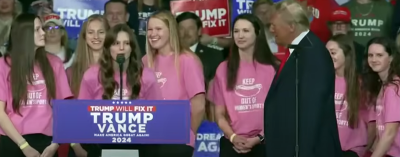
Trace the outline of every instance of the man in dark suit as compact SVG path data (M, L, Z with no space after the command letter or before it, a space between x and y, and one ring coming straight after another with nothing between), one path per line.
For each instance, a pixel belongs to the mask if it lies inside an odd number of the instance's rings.
M224 60L222 52L206 46L199 43L200 36L202 33L202 22L200 18L194 13L190 12L184 12L176 17L177 22L179 26L179 31L180 37L184 43L189 46L192 51L199 57L203 65L204 73L205 80L207 84L212 80L215 74L217 68L220 63Z
M298 2L292 1L284 1L274 5L274 11L271 17L271 21L270 31L275 37L277 44L289 47L289 52L286 60L282 60L281 67L275 77L265 101L265 115L264 119L266 151L266 157L295 157L298 150L298 157L342 157L342 153L338 135L338 130L336 122L334 99L335 75L333 63L329 53L324 44L315 34L309 31L310 24L308 20L307 12ZM296 56L298 60L298 117L296 117ZM298 135L296 135L297 130L296 123L296 119L298 119Z

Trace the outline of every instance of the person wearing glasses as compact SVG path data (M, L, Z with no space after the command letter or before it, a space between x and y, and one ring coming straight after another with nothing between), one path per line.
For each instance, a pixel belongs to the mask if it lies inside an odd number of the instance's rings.
M72 50L68 48L68 36L62 21L59 15L55 14L49 14L45 16L44 17L44 24L43 28L46 33L45 36L46 43L45 46L45 50L48 52L53 54L57 56L62 60L64 64L64 68L66 69L72 65L74 57L73 52Z

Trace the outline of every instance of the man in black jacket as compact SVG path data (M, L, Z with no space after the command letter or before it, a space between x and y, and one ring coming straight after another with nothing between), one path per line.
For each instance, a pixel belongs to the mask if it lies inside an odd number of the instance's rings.
M331 29L332 35L342 34L351 35L350 30L351 32L351 14L349 10L345 7L340 7L336 9L335 9L330 16L328 24L329 25ZM364 54L365 54L365 47L357 42L353 41L356 55L356 61L357 71L361 73L362 71Z
M271 25L270 30L274 36L277 44L288 47L290 55L287 59L282 60L280 69L275 76L270 88L264 104L264 126L266 150L266 157L341 157L342 153L339 138L335 112L334 96L335 73L332 59L323 42L314 33L309 30L310 24L306 13L300 3L293 1L282 1L274 5L274 9L270 21Z
M222 52L206 46L199 43L200 36L202 33L202 24L201 20L195 13L189 12L184 12L176 17L177 22L179 26L179 30L180 38L184 41L187 46L190 46L191 51L193 51L200 59L203 65L204 73L206 84L213 79L217 68L220 63L224 60Z

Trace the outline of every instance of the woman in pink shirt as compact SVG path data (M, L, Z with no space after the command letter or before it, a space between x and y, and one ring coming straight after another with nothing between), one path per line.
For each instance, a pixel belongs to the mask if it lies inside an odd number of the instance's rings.
M184 47L179 37L178 25L175 18L170 11L160 11L151 15L148 21L147 34L147 54L142 58L144 66L151 68L155 71L160 91L164 100L190 100L191 104L191 120L190 143L186 144L166 145L161 145L155 146L153 152L156 152L151 157L192 157L193 153L196 133L204 117L205 111L205 86L202 65L200 61L197 57L188 47Z
M396 157L400 156L400 132L399 128L400 116L400 91L399 87L400 83L400 54L396 47L395 43L391 39L384 37L377 37L370 40L367 45L368 51L368 63L365 68L365 75L363 78L364 87L363 91L367 94L367 103L372 104L375 110L376 126L376 137L372 149L372 153L371 157Z
M161 95L154 71L148 68L142 68L142 65L138 61L139 56L136 55L134 42L133 41L132 30L125 24L118 24L111 28L107 33L104 44L105 49L98 64L92 65L85 73L82 79L78 99L83 99L87 100L96 99L100 99L107 100L114 99L118 100L122 97L123 100L143 99L146 100L158 100L162 99ZM139 157L147 157L146 152L145 145L114 145L100 145L100 149L89 150L88 157L97 157L101 155L101 149L132 149L139 149ZM123 65L122 82L122 87L120 85L120 72L119 65L117 61L117 55L123 55L126 59ZM120 93L121 89L122 88L122 93Z
M367 125L370 120L368 116L369 111L367 105L363 106L361 102L360 83L360 78L357 72L355 55L353 43L350 36L341 34L333 36L327 43L326 47L329 51L331 55L336 73L335 88L335 103L338 131L343 153L343 157L363 157L368 143Z
M100 57L103 52L104 47L104 43L107 30L110 28L108 24L106 19L101 15L97 14L94 14L88 17L87 21L85 21L81 29L77 43L77 46L74 57L74 61L71 66L71 67L67 69L67 73L69 78L71 89L74 95L77 96L79 95L81 81L85 71L93 64L97 63Z
M79 94L81 85L81 81L86 70L92 65L97 63L104 49L104 43L107 30L110 28L108 24L106 19L101 15L97 14L94 14L88 17L87 21L85 21L81 29L79 36L76 50L74 54L74 61L71 66L67 70L67 74L69 79L69 83L71 90L76 98ZM72 144L72 148L77 156L86 156L86 151L82 148L80 144Z
M5 56L0 59L0 132L0 155L6 157L52 157L57 155L58 144L52 143L53 123L52 107L50 103L51 99L65 99L73 96L68 85L67 77L64 68L63 63L58 57L46 52L43 47L45 43L44 37L45 33L42 28L40 18L32 14L21 14L15 20L12 25L11 34L11 46Z
M266 41L265 31L261 22L256 16L249 14L242 14L235 19L233 29L233 35L234 43L227 61L222 62L217 69L216 75L214 81L208 94L209 98L215 105L216 122L224 133L225 137L221 137L220 142L220 157L265 157L265 150L263 142L264 138L263 122L264 110L264 101L267 95L277 69L279 61L271 52Z

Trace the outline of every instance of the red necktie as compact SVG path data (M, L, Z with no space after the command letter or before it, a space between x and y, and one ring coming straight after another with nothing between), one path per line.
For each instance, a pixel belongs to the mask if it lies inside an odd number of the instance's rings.
M287 60L290 55L290 53L289 49L286 49L286 51L284 57L283 56L281 62L277 75L278 77L280 73L283 68L285 63L286 63Z

